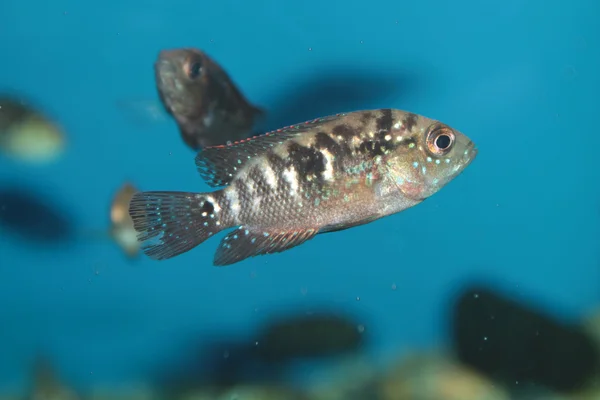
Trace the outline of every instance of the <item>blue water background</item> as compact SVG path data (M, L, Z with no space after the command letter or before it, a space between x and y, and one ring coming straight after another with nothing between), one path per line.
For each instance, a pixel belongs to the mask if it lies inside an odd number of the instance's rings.
M298 94L320 100L323 113L382 107L405 109L444 121L468 135L479 146L478 160L442 191L415 208L365 226L317 238L289 252L249 260L222 269L210 265L218 240L209 240L196 249L170 261L156 262L144 257L132 264L112 242L89 238L59 247L35 247L3 233L0 244L0 386L20 385L28 376L31 357L41 348L52 353L64 378L84 386L94 382L119 382L143 379L150 366L168 363L185 342L227 330L249 335L270 313L326 305L354 311L364 319L373 339L368 351L383 360L410 348L447 344L446 314L453 294L469 281L485 278L515 295L533 299L554 315L573 321L587 314L600 300L598 164L598 130L600 51L599 4L594 1L355 1L177 1L27 2L7 0L0 3L0 86L25 92L62 123L68 132L68 152L60 162L48 167L31 167L0 158L0 181L21 181L64 205L82 232L107 229L110 197L126 179L144 190L207 191L194 166L194 154L181 143L174 123L134 121L124 104L141 100L156 101L152 65L159 49L190 46L202 48L223 65L252 101L272 111L291 103L298 116L315 112L314 104L294 105ZM337 77L357 86L365 101L350 103L318 88ZM271 114L280 123L300 122Z

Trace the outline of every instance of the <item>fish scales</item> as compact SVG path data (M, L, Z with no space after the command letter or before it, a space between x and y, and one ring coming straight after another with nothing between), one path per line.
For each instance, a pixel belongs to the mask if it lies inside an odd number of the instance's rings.
M414 206L433 194L455 177L475 158L477 151L473 143L461 133L435 120L400 110L383 109L352 112L309 121L228 145L209 147L197 154L196 163L201 176L213 187L225 187L211 193L149 192L135 194L130 205L130 212L146 253L156 259L166 259L189 250L223 229L237 228L223 238L214 259L214 265L228 265L252 256L283 251L296 246L320 233L336 231L364 224Z

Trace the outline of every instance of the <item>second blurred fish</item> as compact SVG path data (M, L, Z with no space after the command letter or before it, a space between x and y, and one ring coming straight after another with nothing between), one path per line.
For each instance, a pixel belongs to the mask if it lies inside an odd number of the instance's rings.
M236 86L225 70L204 52L195 48L162 50L155 63L155 73L157 90L166 110L176 120L183 140L192 150L198 150L203 147L225 144L243 139L250 135L255 124L264 111L250 103Z
M140 245L137 239L137 233L134 228L133 223L128 211L130 201L133 195L138 191L136 187L126 181L118 190L114 195L111 201L109 210L110 220L110 226L108 229L104 228L97 228L87 229L81 232L81 236L93 241L103 241L110 240L114 242L128 258L136 258L140 252Z
M139 253L140 248L140 244L137 239L137 233L134 228L133 221L130 216L128 211L129 207L129 203L134 194L138 191L132 184L125 183L115 195L111 204L110 213L111 224L110 231L110 236L124 252L130 258L136 257Z
M0 94L0 149L8 155L16 159L30 163L44 164L57 160L64 152L65 143L63 130L54 122L24 101L12 95Z

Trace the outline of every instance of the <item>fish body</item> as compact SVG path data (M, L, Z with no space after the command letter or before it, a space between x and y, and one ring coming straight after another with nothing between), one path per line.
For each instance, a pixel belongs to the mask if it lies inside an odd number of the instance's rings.
M237 227L224 237L215 255L214 265L228 265L252 256L283 251L296 246L321 233L337 231L364 224L415 206L435 193L464 170L476 156L477 150L471 140L461 133L440 122L402 110L382 109L339 114L302 123L232 144L206 148L197 154L196 163L201 176L212 186L225 188L209 193L165 192L140 192L133 196L130 205L130 213L146 254L155 259L165 259L186 252L221 230Z
M240 140L248 137L258 117L265 113L248 101L223 68L201 50L190 48L188 49L161 50L155 63L155 79L159 96L166 110L176 120L183 140L191 148L196 151L204 147L218 145Z
M0 95L0 149L8 155L17 159L30 163L45 163L54 161L64 153L65 142L63 131L57 124L29 105L15 97L6 95Z

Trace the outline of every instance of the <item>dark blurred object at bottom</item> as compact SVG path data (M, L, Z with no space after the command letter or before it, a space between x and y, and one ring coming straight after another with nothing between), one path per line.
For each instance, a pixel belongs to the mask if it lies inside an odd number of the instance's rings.
M0 184L0 230L9 232L36 244L65 242L73 237L73 227L71 221L49 197L46 193L33 191L20 185L12 184Z
M260 333L258 337L257 355L260 360L269 363L284 363L298 359L330 357L358 351L366 339L363 325L349 318L333 313L321 313L294 315L271 320Z
M238 339L227 339L228 335L224 333L214 340L205 341L200 347L193 345L183 350L187 358L159 378L171 396L187 392L197 387L210 385L221 390L249 384L284 384L286 371L297 361L316 361L357 354L362 350L368 340L363 323L357 322L354 316L322 309L317 312L293 312L284 316L275 315L265 321L256 334Z
M460 361L501 382L512 388L522 387L532 384L561 392L568 392L579 389L587 383L598 369L600 355L592 340L579 328L562 324L536 311L510 300L483 287L475 287L465 291L459 298L453 314L453 345Z

